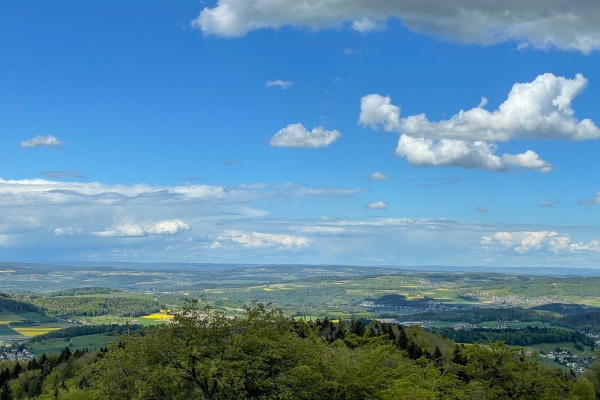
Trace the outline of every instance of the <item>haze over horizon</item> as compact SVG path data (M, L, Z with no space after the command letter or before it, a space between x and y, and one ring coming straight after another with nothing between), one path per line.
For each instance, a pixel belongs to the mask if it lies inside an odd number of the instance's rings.
M599 268L600 255L600 183L598 179L600 66L600 4L590 1L564 3L561 8L538 0L506 1L501 9L488 4L386 1L213 0L205 2L142 2L87 4L70 1L53 4L39 2L0 4L0 52L0 145L4 150L0 178L0 256L3 261L42 262L74 261L388 265Z

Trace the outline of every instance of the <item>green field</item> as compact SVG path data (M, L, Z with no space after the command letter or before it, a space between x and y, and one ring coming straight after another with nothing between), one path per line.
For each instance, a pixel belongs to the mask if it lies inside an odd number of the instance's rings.
M17 332L10 328L8 325L3 324L1 325L0 326L0 336L6 336L19 335L21 334Z
M28 345L28 349L35 354L58 352L62 351L65 347L69 346L71 350L88 348L90 350L106 346L111 341L116 338L113 336L102 334L95 334L91 335L79 336L71 339L57 338L50 339L40 342L33 342Z
M11 322L14 322L21 321L26 318L24 318L17 314L7 310L3 309L0 312L0 323L7 324Z

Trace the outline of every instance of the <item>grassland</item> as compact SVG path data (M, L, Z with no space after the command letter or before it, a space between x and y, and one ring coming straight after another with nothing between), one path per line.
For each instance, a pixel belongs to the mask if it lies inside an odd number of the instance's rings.
M75 337L71 339L49 339L42 342L33 342L28 345L29 350L35 354L54 352L61 352L65 347L69 346L73 352L76 349L82 349L87 348L91 350L106 346L106 345L116 338L114 336L103 334L95 334L91 335L87 335Z

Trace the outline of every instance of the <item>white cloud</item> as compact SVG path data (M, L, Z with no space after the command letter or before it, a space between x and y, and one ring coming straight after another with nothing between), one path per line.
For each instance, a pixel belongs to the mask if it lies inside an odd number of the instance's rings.
M566 237L560 236L554 231L540 231L536 232L528 231L523 232L497 232L490 236L483 236L481 242L486 247L497 245L507 248L511 248L518 253L524 253L533 250L540 250L544 245L549 246L560 246Z
M369 210L380 209L387 209L388 205L388 203L384 201L380 200L378 201L369 203L365 205L365 208Z
M590 119L578 120L574 117L574 111L571 107L572 101L587 87L587 80L579 73L573 80L547 73L539 76L532 82L515 84L510 92L506 101L496 110L491 112L479 107L460 112L448 120L430 122L424 114L399 119L399 107L393 105L390 98L375 94L364 96L361 101L361 111L359 123L373 127L382 127L388 131L394 131L414 137L479 141L507 141L511 139L561 139L578 140L595 139L600 137L600 130Z
M518 168L531 169L546 173L552 171L552 165L546 161L540 159L538 155L534 152L528 149L525 153L517 154L504 154L502 157L502 161L507 165L514 166Z
M217 186L201 184L178 186L153 186L146 184L123 185L121 184L111 185L98 182L76 182L54 181L42 179L6 180L0 178L0 205L5 206L77 204L117 205L134 204L167 204L180 203L187 204L195 202L243 202L255 200L279 198L295 198L308 196L315 197L347 197L364 191L366 189L334 187L312 187L294 183L276 184L260 184L232 186Z
M279 79L278 79L274 81L267 81L266 84L267 87L276 86L278 86L282 88L282 89L286 89L292 86L294 82L292 81L283 81Z
M547 201L542 201L539 208L552 207L557 204L560 203L560 200L545 200Z
M361 100L361 111L359 119L359 124L370 127L373 129L377 129L380 127L387 131L394 131L399 129L400 125L400 108L392 104L389 96L385 97L377 94L365 95Z
M51 135L43 136L38 135L38 136L20 143L20 146L25 148L32 147L47 147L60 148L64 142L55 137Z
M220 245L224 241L229 241L243 246L249 248L265 248L277 246L283 248L294 248L308 246L310 242L307 238L298 236L283 234L278 234L254 232L246 232L238 230L227 230L218 238Z
M571 103L586 87L587 81L580 73L572 80L548 73L539 76L532 82L515 84L504 102L494 112L483 109L488 100L483 97L478 107L460 112L447 120L432 122L423 114L400 118L400 108L392 103L390 97L376 94L367 95L362 98L359 124L377 129L397 132L401 134L396 152L415 166L455 166L463 168L477 168L498 171L506 171L511 167L531 169L541 172L552 172L552 165L530 149L520 154L495 155L497 147L495 142L516 139L552 139L583 140L600 138L600 130L590 119L576 120Z
M79 236L84 234L84 233L82 229L75 228L68 226L70 227L62 227L54 229L54 234L58 236Z
M588 53L600 48L600 4L592 0L556 3L539 0L508 0L500 3L495 2L460 0L449 2L441 0L423 0L416 2L400 0L369 1L359 0L324 0L308 1L286 0L218 0L216 6L204 8L191 25L205 33L229 37L241 36L252 30L269 28L277 29L283 26L308 27L313 30L325 28L338 28L349 21L352 29L365 31L381 29L390 17L399 18L405 26L414 31L465 43L489 45L511 41L520 42L520 48L531 46L544 49L551 47Z
M487 209L481 206L477 206L475 209L475 211L482 213L487 213L488 211Z
M386 22L379 20L373 20L364 16L363 18L353 21L352 25L352 29L359 32L364 33L374 31L378 31L382 30L386 28Z
M388 178L388 175L384 173L379 172L375 172L369 175L369 177L370 180L376 180L380 181L389 179Z
M482 108L486 106L489 100L487 98L483 97L481 97L481 100L477 107L480 108Z
M510 166L536 170L540 172L550 172L553 168L548 162L541 160L535 152L529 150L525 153L512 155L507 153L500 157L495 154L497 147L494 143L479 141L472 142L468 141L446 139L436 140L410 137L404 134L400 136L396 152L399 156L405 157L411 165L418 167L459 167L465 169L485 169L495 171L507 171Z
M119 224L111 228L93 233L95 236L108 237L141 237L159 235L175 235L185 230L189 230L190 229L189 225L178 219L173 220L153 221L150 220L138 223L127 223Z
M581 205L595 205L600 204L600 191L594 194L594 198L588 199L582 199L577 202Z
M327 147L340 137L342 135L336 130L325 130L320 126L315 128L309 133L305 127L299 123L297 124L291 124L277 132L271 139L270 144L271 146L280 147L297 147L312 148Z
M518 253L523 254L532 251L545 251L555 253L568 253L593 252L600 253L600 242L597 240L593 240L586 244L581 242L577 243L572 243L570 236L553 231L523 231L519 232L498 232L489 236L483 236L481 240L482 245L490 250L496 247L510 248Z

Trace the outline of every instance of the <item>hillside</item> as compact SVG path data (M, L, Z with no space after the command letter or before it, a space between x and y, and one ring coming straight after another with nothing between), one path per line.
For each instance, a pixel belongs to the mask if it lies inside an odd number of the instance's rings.
M119 337L118 341L96 352L63 350L60 355L50 356L43 355L26 365L6 364L7 372L0 374L0 392L15 398L44 399L79 399L118 400L155 399L176 400L193 399L435 399L565 399L594 400L597 377L592 372L584 377L544 367L518 350L502 344L461 346L416 327L404 328L372 322L366 326L356 319L346 323L335 323L330 320L298 321L284 317L280 311L261 304L249 308L243 316L232 318L205 308L197 308L197 303L191 301L190 306L175 316L177 323L146 328L143 335L133 333Z

